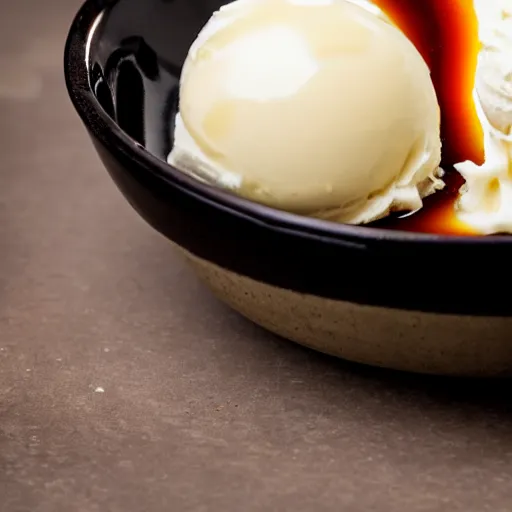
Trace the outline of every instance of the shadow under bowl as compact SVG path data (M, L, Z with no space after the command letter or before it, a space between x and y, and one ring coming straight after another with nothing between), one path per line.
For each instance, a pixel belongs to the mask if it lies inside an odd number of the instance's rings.
M205 22L223 2L211 0L87 0L71 25L65 51L65 76L70 97L104 165L125 197L146 221L181 249L206 284L224 301L256 323L284 337L323 352L362 363L422 373L482 376L506 376L512 373L512 304L509 293L512 289L512 237L451 237L342 225L281 212L248 201L200 183L165 164L173 143L173 119L178 107L178 78L190 45Z

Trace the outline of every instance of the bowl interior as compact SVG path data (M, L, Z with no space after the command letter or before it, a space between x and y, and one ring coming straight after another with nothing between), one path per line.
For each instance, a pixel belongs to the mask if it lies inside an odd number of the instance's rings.
M175 116L178 109L179 81L181 70L191 44L213 13L230 0L89 0L86 4L94 4L96 12L101 12L99 23L93 25L93 36L90 40L87 63L90 86L94 95L103 108L123 131L155 157L165 162L172 148ZM403 223L391 230L386 229L387 224L376 224L362 228L338 225L315 219L315 227L362 236L394 237L405 226L406 239L419 235L424 239L435 233L424 234L414 223L418 216L413 216L407 220L408 228ZM423 5L411 11L417 17L414 41L428 62L433 63L440 61L439 54L444 48L435 38L435 30L428 27L421 17L426 9ZM429 205L434 206L458 190L460 183L450 182L445 190L428 199ZM166 176L176 176L176 172L166 165L161 168ZM304 218L294 218L293 226L314 220ZM449 141L453 134L442 132L443 140ZM411 0L394 0L397 6L405 4ZM444 72L434 67L431 73L436 76ZM284 212L273 212L282 220ZM259 205L250 205L257 208L262 212L266 210ZM451 155L448 160L461 161Z
M191 44L212 13L226 2L221 0L123 0L113 3L105 9L90 45L89 64L91 87L102 106L106 111L124 131L158 158L165 160L173 145L173 122L178 106L178 87L181 68Z
M479 236L465 237L405 231L371 226L352 226L291 214L251 202L216 188L202 184L165 164L173 144L174 120L178 108L179 80L181 69L191 44L214 11L218 10L228 0L86 0L70 29L65 56L65 73L70 96L85 125L101 140L108 139L108 143L138 162L139 169L148 170L165 183L163 187L178 185L191 194L252 221L263 223L270 229L276 229L318 242L320 238L345 248L350 244L365 248L370 245L398 244L402 250L404 244L414 244L426 249L426 244L441 245L462 251L469 247L482 246L512 250L512 236L483 237ZM418 37L419 45L426 47L432 61L436 52L443 51L443 47L432 43L427 27L420 22L422 29Z

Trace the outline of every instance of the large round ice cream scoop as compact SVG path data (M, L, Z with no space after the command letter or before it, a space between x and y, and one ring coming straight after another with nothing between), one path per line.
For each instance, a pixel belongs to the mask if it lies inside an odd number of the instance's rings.
M412 211L422 207L422 198L443 186L439 168L441 148L439 107L428 66L408 38L371 4L369 9L348 0L239 0L224 7L212 17L190 49L181 77L180 110L176 125L175 144L168 161L176 167L214 185L223 187L254 201L287 211L350 223L366 223L385 216L392 210Z

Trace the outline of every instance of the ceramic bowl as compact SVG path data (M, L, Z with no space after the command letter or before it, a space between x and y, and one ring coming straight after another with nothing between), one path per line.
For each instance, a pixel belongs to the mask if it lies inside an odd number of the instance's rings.
M512 373L512 237L450 237L344 225L293 215L255 204L200 183L168 166L165 161L173 143L173 118L177 109L179 75L188 49L201 27L222 3L214 0L87 0L71 25L65 52L65 74L69 95L109 174L128 201L149 224L179 247L204 281L218 297L251 320L281 336L323 352L362 363L422 373L485 376L504 376Z

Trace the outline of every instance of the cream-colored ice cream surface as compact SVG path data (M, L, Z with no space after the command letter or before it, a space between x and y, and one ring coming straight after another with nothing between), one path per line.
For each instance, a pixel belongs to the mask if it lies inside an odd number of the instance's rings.
M443 187L440 168L441 148L439 107L428 67L412 43L377 7L367 0L237 0L216 12L191 47L182 72L180 94L180 112L176 120L174 146L168 160L171 165L207 183L224 188L253 201L290 212L347 223L362 224L384 217L392 211L413 211L422 207L424 197Z
M481 234L512 233L512 0L473 0L479 23L479 36L481 45L475 79L474 98L484 133L485 162L480 166L468 161L457 164L456 168L467 181L462 189L458 204L458 217Z

